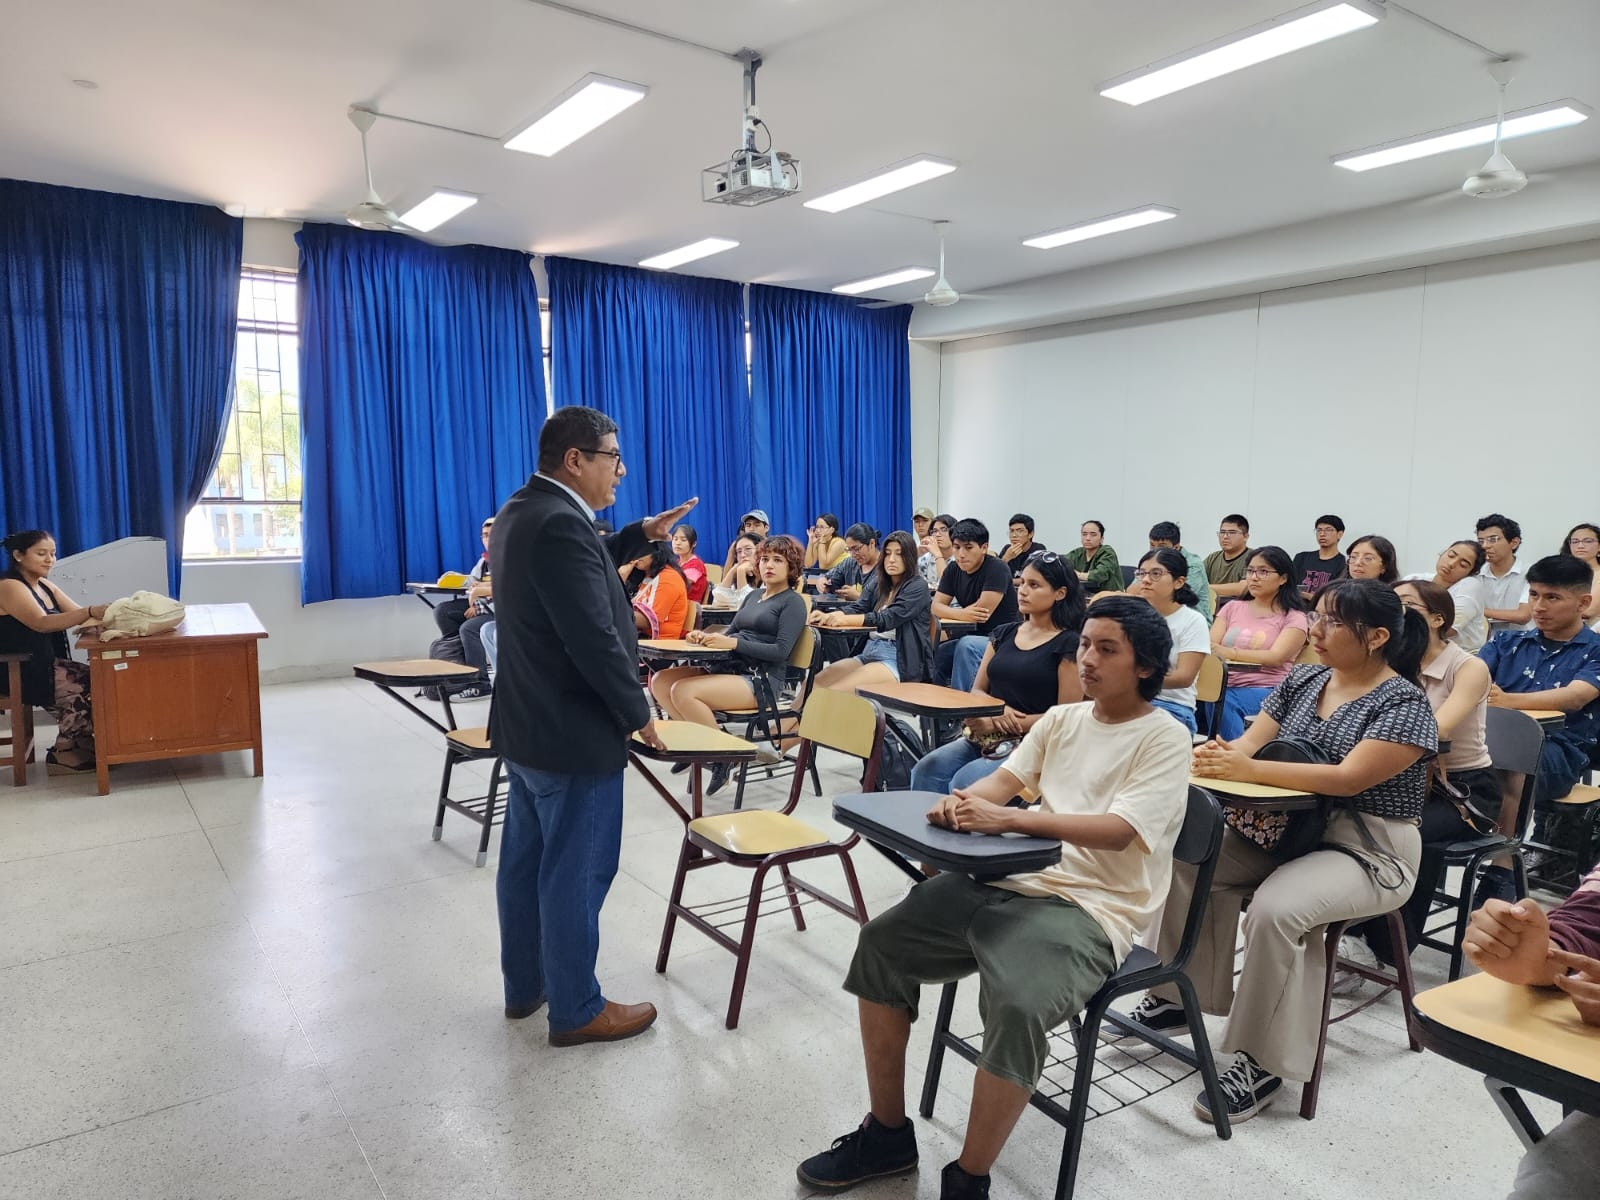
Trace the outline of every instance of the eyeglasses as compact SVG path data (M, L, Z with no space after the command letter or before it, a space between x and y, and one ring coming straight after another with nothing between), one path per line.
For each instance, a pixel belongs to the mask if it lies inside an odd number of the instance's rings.
M1256 568L1252 567L1245 571L1246 577L1259 578L1281 574L1277 571L1269 568Z
M1575 537L1577 536L1568 539L1568 545L1574 546L1595 545L1600 544L1600 539L1593 537Z
M1171 577L1168 573L1162 570L1148 570L1136 569L1133 573L1133 579L1140 581L1152 581Z
M1340 532L1332 526L1324 525L1319 525L1315 527L1315 532L1319 534L1330 534Z
M1224 528L1217 531L1217 537L1236 537L1243 536L1243 531L1236 529L1230 529Z
M623 465L621 452L617 450L611 450L596 448L578 448L580 452L589 455L607 456L614 460L614 469L620 474Z
M1062 556L1056 552L1048 551L1036 551L1028 556L1027 562L1032 563L1051 564L1062 560Z
M1482 546L1488 546L1500 543L1506 539L1499 535L1486 535L1478 537L1478 543Z
M1308 628L1314 628L1320 626L1330 631L1349 628L1349 623L1333 616L1327 615L1319 611L1314 611L1308 614Z

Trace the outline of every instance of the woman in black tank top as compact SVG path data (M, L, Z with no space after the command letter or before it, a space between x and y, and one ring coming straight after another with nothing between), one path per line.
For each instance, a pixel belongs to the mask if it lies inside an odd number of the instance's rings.
M104 616L105 606L87 608L76 604L47 578L57 559L54 538L44 530L29 530L10 535L4 542L6 569L0 580L0 653L22 653L30 656L21 667L23 701L50 711L58 723L58 738L45 759L51 773L93 771L95 766L92 715L88 698L89 666L71 659L65 630ZM9 671L0 671L0 694L9 694Z

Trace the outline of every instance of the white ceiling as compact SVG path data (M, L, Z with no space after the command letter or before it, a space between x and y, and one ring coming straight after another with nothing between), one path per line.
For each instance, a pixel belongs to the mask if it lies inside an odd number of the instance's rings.
M1507 145L1518 167L1544 175L1519 196L1492 202L1443 197L1487 155L1476 149L1356 176L1330 166L1330 155L1492 114L1494 95L1477 53L1395 12L1374 27L1134 109L1097 96L1097 83L1288 10L1296 0L580 0L585 6L730 51L748 44L765 53L758 98L779 147L803 158L807 195L818 195L918 152L953 158L962 169L871 207L950 221L950 279L959 290L1012 289L1012 298L919 312L915 333L952 336L1116 309L1072 300L1090 285L1149 304L1207 290L1192 267L1204 259L1234 283L1306 277L1306 243L1347 264L1448 257L1447 248L1600 234L1600 170L1572 168L1600 161L1600 120ZM934 258L930 228L881 211L813 212L792 199L745 211L701 203L698 172L735 148L741 111L738 64L519 0L0 0L0 175L212 203L257 216L335 220L364 193L357 136L344 115L350 103L500 137L515 130L591 70L649 85L649 98L551 160L510 153L489 142L383 121L371 135L377 189L400 210L440 185L482 194L480 204L433 236L625 263L710 235L736 238L741 247L685 268L693 273L812 289ZM1525 56L1510 94L1513 109L1570 96L1600 108L1600 2L1583 0L1415 0L1409 5L1490 47ZM1180 209L1178 220L1053 251L1023 248L1024 235L1153 202ZM909 284L884 295L911 301L927 284Z

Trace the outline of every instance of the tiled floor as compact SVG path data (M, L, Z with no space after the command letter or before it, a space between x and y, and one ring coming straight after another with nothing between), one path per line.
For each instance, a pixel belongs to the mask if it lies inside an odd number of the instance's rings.
M630 771L622 868L603 915L602 979L613 998L655 1002L662 1018L643 1038L614 1046L550 1049L542 1015L514 1025L500 1015L493 867L472 867L477 828L452 814L442 844L428 838L441 755L438 735L365 683L330 681L265 689L266 779L250 779L244 755L117 769L111 797L95 797L92 781L36 778L27 789L0 792L0 1199L289 1200L594 1197L797 1197L794 1163L854 1125L866 1107L851 999L838 988L853 942L853 925L818 910L806 934L772 921L759 940L739 1030L722 1028L732 957L681 928L667 975L651 970L681 826ZM1318 1119L1300 1121L1295 1091L1223 1144L1190 1111L1194 1082L1088 1125L1079 1196L1488 1198L1505 1194L1518 1148L1476 1078L1448 1062L1407 1052L1394 998L1334 1030ZM971 1069L950 1061L933 1121L918 1123L924 1162L918 1179L860 1187L861 1197L937 1197L939 1166L956 1154L970 1090ZM1058 1128L1030 1110L995 1170L994 1197L1049 1197L1061 1148ZM901 894L901 878L865 847L854 855L874 913ZM914 1031L908 1087L920 1091L927 1023ZM1422 986L1441 978L1437 955L1417 957ZM808 797L802 814L825 823L826 803ZM837 791L851 786L843 769L823 777Z

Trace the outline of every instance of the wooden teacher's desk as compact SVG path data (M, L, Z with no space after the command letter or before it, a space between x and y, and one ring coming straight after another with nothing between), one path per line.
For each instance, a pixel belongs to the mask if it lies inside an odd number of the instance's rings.
M108 794L110 764L157 760L246 749L252 750L255 776L263 774L257 642L268 635L249 604L188 605L184 622L168 633L103 641L95 630L86 631L77 642L89 657L99 794Z

